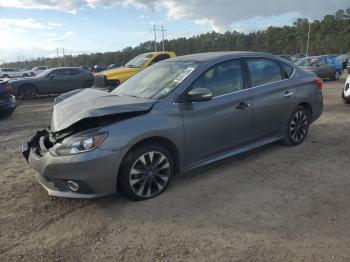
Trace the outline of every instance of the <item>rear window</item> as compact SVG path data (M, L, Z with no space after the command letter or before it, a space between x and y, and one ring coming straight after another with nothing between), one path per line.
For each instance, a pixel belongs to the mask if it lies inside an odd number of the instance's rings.
M280 67L277 61L276 61L269 59L258 58L256 59L247 59L247 63L248 67L252 86L257 86L266 84L282 80L282 76Z

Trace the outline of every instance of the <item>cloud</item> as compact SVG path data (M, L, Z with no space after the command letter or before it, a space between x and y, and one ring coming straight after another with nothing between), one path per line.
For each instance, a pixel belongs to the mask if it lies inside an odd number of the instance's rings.
M76 35L76 33L71 31L68 31L63 34L57 37L47 39L46 41L47 43L58 42L62 42L70 40L72 37ZM56 36L59 34L54 34L51 36Z
M198 24L204 25L208 25L213 29L217 31L225 31L229 29L231 24L236 22L243 21L259 17L267 17L291 14L297 13L300 16L316 19L340 9L349 8L349 0L336 0L330 1L322 0L311 0L307 1L303 0L266 0L262 1L250 0L216 0L216 2L204 0L108 0L49 0L45 1L41 0L0 0L0 6L9 7L26 8L62 10L70 12L75 12L80 9L85 8L94 8L98 6L109 7L116 5L129 6L151 10L158 10L163 9L169 18L193 21ZM309 6L312 1L312 7Z
M47 29L47 26L39 22L38 22L32 18L24 19L16 19L4 18L0 18L0 27L14 28L29 29Z
M61 23L53 22L49 22L48 25L50 27L60 27L63 25Z

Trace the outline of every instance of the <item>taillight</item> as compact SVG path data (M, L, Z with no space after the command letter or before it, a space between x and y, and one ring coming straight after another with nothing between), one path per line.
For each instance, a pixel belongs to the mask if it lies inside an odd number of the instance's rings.
M12 89L10 85L6 84L4 86L4 92L11 92L11 88Z
M33 72L31 72L31 76L33 76L34 78L35 74L34 72Z
M314 82L320 89L321 91L323 87L323 82L321 78L316 78L315 77Z

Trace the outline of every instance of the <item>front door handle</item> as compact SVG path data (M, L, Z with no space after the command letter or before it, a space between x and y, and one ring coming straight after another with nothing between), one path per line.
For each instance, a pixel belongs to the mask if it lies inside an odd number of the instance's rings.
M292 96L295 94L293 92L287 91L286 91L283 96L287 98Z
M244 110L250 106L250 104L249 103L241 102L236 106L237 111L238 110Z

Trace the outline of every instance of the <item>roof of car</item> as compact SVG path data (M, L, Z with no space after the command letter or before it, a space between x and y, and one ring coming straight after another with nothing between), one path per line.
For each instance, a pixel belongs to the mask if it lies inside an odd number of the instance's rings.
M248 56L256 56L273 57L277 57L270 54L263 53L257 52L237 51L224 51L222 52L213 52L199 53L181 56L180 56L170 59L172 61L206 61L215 60L221 58L230 58Z

